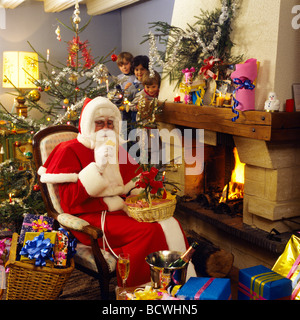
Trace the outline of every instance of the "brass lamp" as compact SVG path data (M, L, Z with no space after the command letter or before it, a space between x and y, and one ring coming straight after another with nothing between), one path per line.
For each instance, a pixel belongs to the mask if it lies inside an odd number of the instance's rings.
M2 84L3 88L17 88L23 93L23 89L36 88L33 82L39 79L38 54L33 52L13 51L3 51L3 80ZM27 107L25 104L25 98L23 94L20 94L16 99L18 103L16 107L17 115L27 117Z

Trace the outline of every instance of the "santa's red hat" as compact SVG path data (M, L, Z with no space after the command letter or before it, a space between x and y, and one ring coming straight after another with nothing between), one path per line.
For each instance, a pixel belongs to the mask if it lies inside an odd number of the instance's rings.
M78 140L86 146L90 148L94 148L93 138L95 131L95 120L99 119L104 117L114 121L114 130L118 136L119 132L119 123L121 120L121 114L119 110L116 105L111 102L108 98L102 97L97 97L93 99L86 98L82 109L79 124L79 131Z

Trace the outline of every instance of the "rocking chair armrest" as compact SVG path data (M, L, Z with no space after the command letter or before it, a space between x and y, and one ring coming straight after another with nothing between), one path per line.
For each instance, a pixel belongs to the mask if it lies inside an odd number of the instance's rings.
M60 224L68 229L76 231L82 232L90 236L95 240L102 237L103 234L101 229L98 228L91 225L86 221L76 216L66 213L61 213L56 216L56 219Z

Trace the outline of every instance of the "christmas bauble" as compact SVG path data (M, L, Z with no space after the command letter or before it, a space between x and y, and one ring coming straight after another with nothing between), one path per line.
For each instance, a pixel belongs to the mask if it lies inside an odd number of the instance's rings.
M69 104L69 100L67 98L63 100L64 104Z
M28 152L30 151L26 152L25 151L24 155L27 159L31 159L33 156L32 152Z
M112 54L111 56L111 60L114 62L117 61L117 57L118 58L116 54Z
M79 24L81 22L81 18L79 16L75 16L73 19L73 21L75 24Z
M34 89L32 90L27 94L27 98L32 101L39 101L40 99L40 92L38 90Z

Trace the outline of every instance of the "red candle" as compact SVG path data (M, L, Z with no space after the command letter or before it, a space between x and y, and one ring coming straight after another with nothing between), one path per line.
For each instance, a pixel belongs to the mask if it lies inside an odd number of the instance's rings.
M286 107L285 111L288 112L294 112L294 99L287 99L286 102Z

